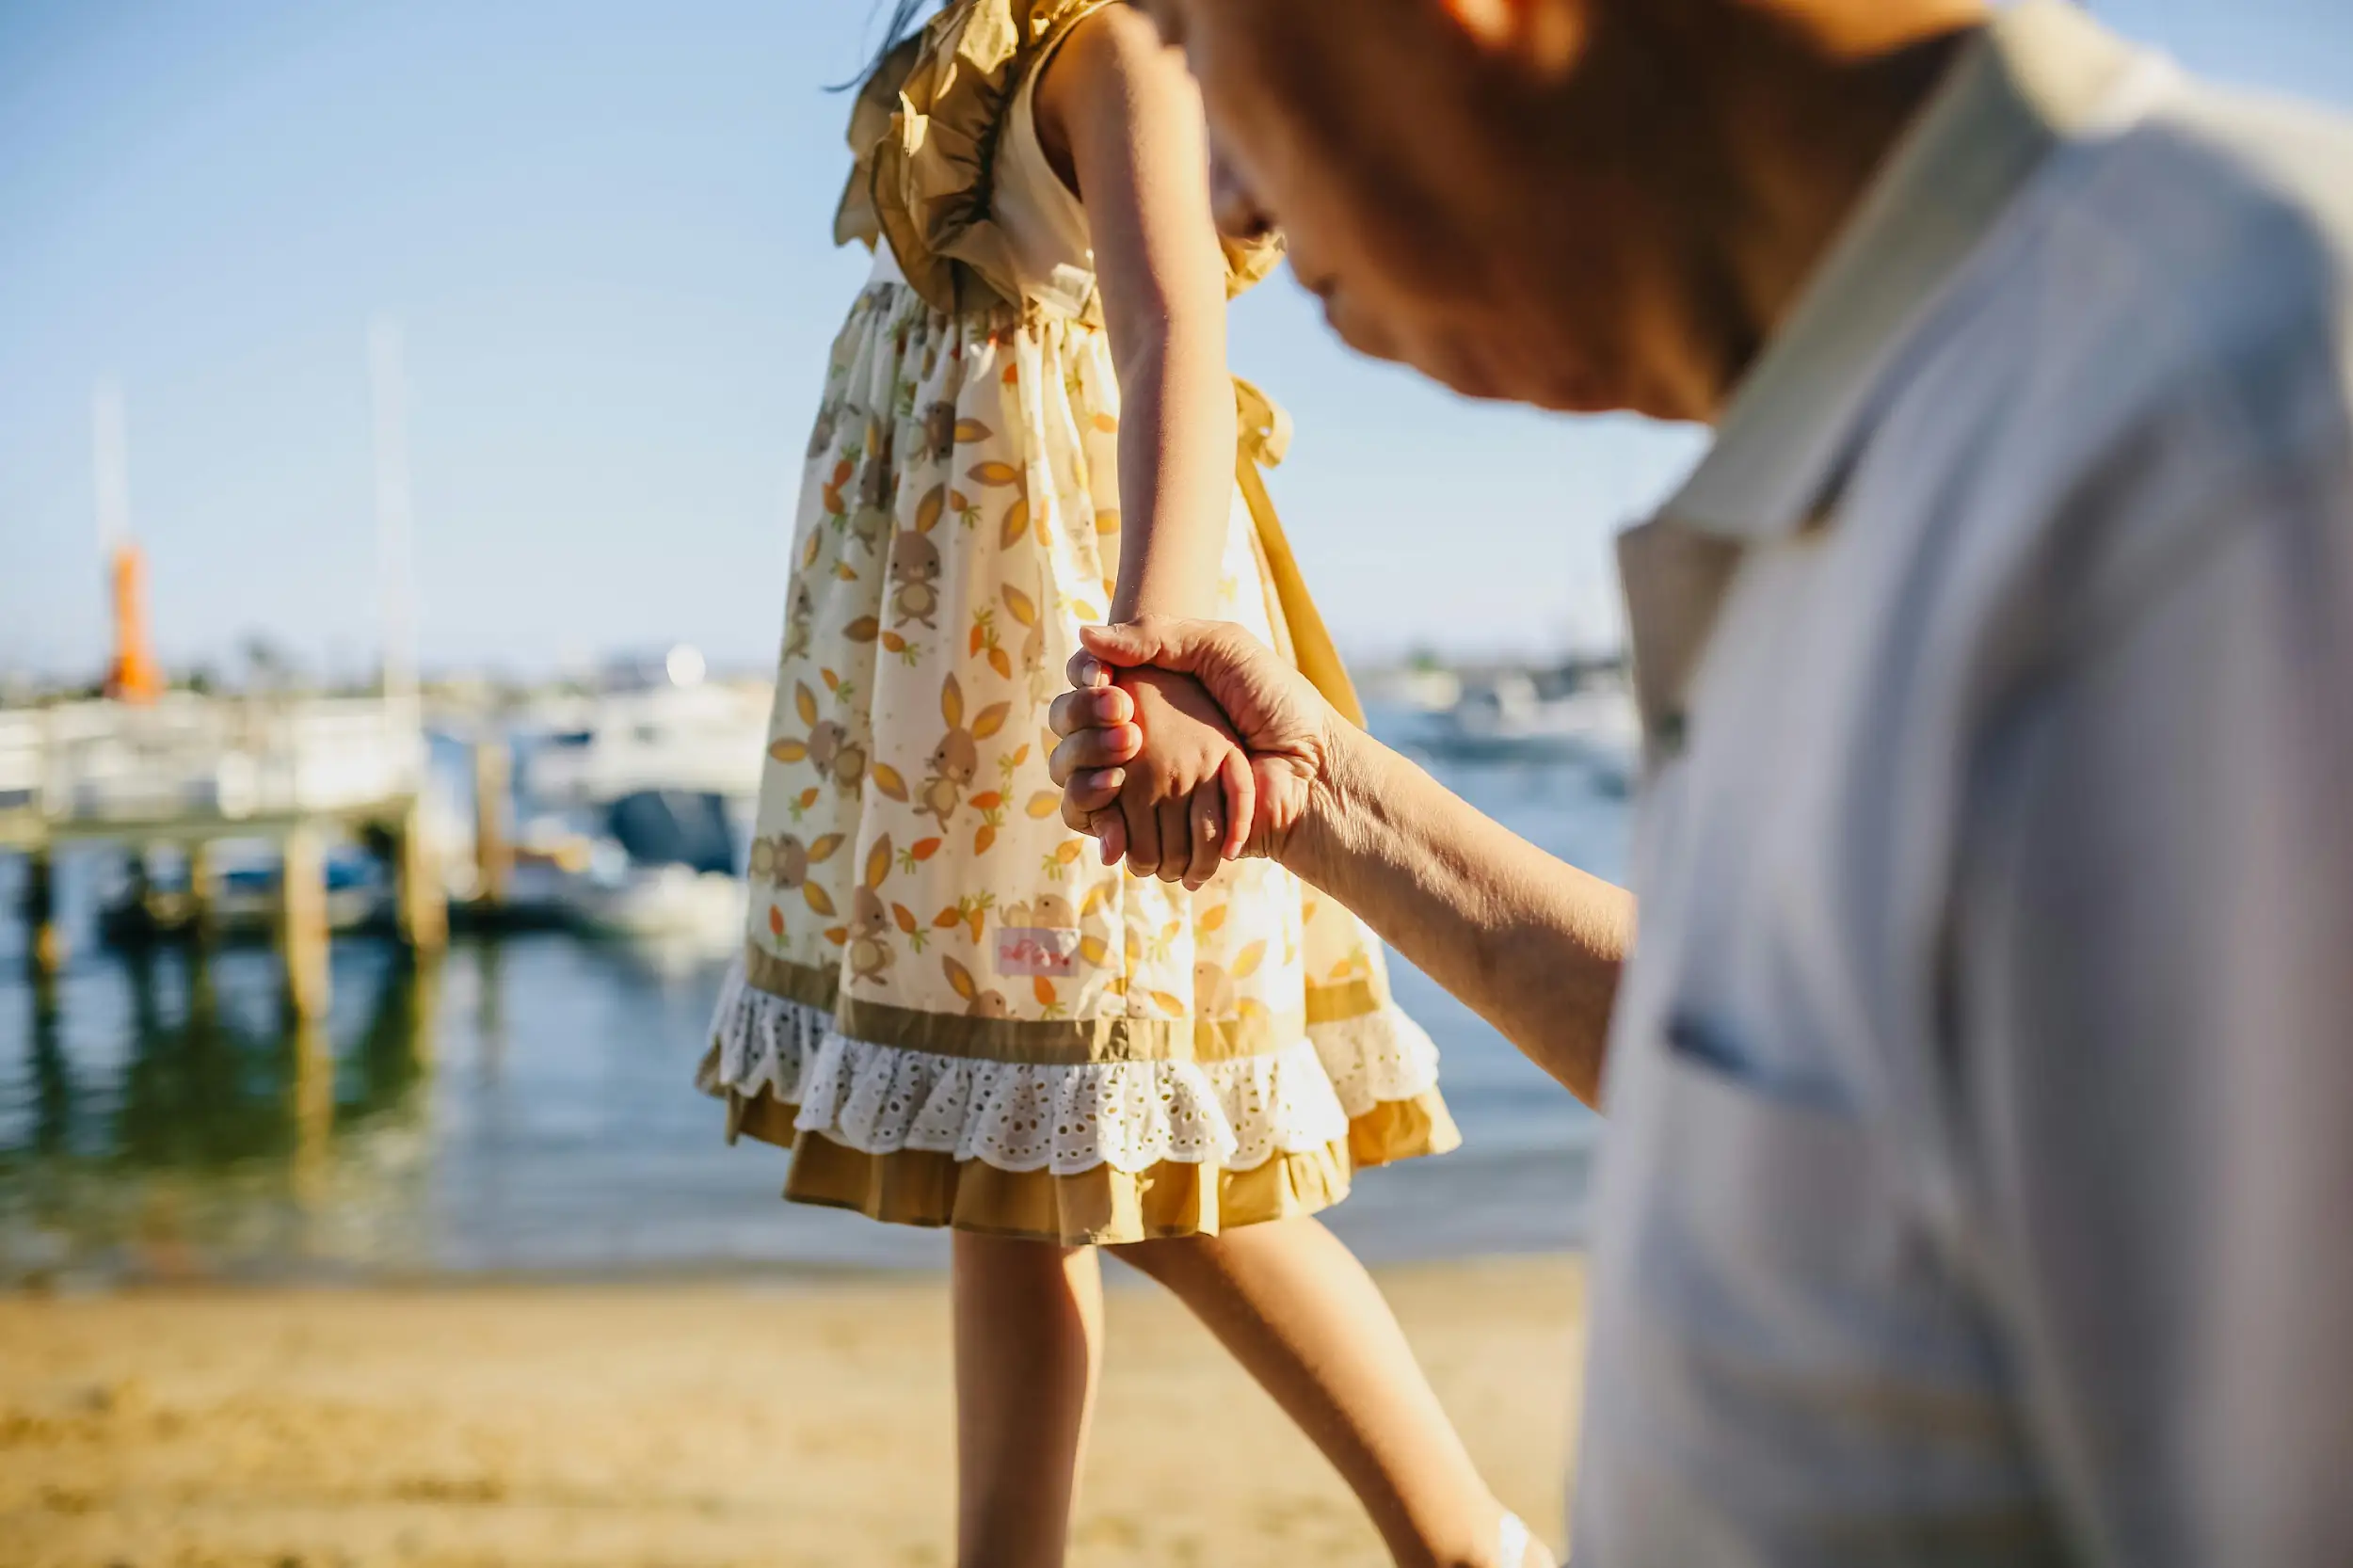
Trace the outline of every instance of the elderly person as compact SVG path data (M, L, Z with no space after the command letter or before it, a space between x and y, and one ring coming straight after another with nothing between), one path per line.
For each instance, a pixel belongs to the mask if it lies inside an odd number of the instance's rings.
M1252 764L1246 842L1337 897L1609 1118L1575 1534L1580 1564L2026 1563L2345 1564L2353 1554L2353 129L2320 113L2201 87L2055 0L1156 0L1149 8L1197 74L1226 166L1229 217L1276 221L1342 337L1470 392L1573 410L1622 408L1715 424L1715 446L1682 490L1620 549L1649 755L1630 894L1578 873L1495 825L1333 712L1301 677L1233 628L1182 621L1095 628L1055 713L1068 819L1116 842L1131 707L1106 671L1152 664L1196 674L1225 707Z

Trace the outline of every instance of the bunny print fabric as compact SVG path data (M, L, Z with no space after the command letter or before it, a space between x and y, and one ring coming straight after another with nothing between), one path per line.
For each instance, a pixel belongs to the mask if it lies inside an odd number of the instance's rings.
M1102 618L1117 564L1116 383L1101 329L1045 312L943 314L886 274L855 305L831 357L796 521L744 953L721 1002L706 1082L730 1103L730 1128L794 1149L787 1196L857 1208L882 1219L1081 1241L1187 1233L1316 1209L1343 1195L1354 1168L1452 1146L1431 1042L1390 1000L1379 944L1353 918L1265 861L1231 864L1198 893L1106 868L1061 822L1045 721L1080 623ZM1238 504L1227 529L1217 614L1285 647L1248 513Z

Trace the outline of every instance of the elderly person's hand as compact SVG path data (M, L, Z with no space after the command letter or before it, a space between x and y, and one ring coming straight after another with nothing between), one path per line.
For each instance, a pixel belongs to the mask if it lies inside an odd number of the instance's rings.
M1588 1104L1597 1104L1601 1056L1619 970L1633 934L1633 904L1624 891L1566 865L1492 822L1334 711L1308 680L1238 625L1146 616L1131 623L1080 628L1083 648L1068 666L1075 689L1054 701L1049 721L1061 739L1050 760L1051 776L1064 787L1064 821L1103 840L1106 865L1124 856L1123 788L1144 744L1132 698L1117 685L1123 672L1153 667L1187 674L1219 706L1249 765L1230 773L1229 856L1266 856L1353 911L1444 986L1467 1001Z
M1050 759L1051 776L1064 787L1063 818L1073 829L1099 838L1106 865L1127 853L1125 821L1114 808L1143 741L1132 700L1117 684L1116 671L1152 667L1192 675L1222 710L1248 756L1249 767L1228 776L1225 857L1283 857L1285 845L1329 781L1337 734L1346 724L1305 678L1241 628L1233 623L1146 617L1132 623L1081 628L1082 650L1068 664L1073 688L1051 705L1050 725L1063 739Z

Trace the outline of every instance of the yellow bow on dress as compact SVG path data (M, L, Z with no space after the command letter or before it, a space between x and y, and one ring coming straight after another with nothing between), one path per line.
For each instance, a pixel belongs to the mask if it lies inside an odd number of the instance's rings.
M1251 382L1235 376L1238 421L1237 483L1252 518L1266 575L1279 609L1278 631L1287 628L1289 648L1281 649L1334 708L1353 724L1364 728L1365 714L1350 676L1307 590L1267 489L1261 470L1277 466L1285 456L1290 434L1289 415Z

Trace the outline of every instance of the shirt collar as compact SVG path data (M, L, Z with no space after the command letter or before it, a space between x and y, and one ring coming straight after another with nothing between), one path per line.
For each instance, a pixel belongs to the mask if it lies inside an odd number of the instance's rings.
M1753 539L1785 536L1801 529L1833 489L1868 394L1917 313L1949 278L2048 153L2067 138L2091 132L2137 52L2064 0L2023 0L1998 15L1971 40L1879 173L1787 316L1735 390L1709 453L1664 509L1665 517L1722 537Z

